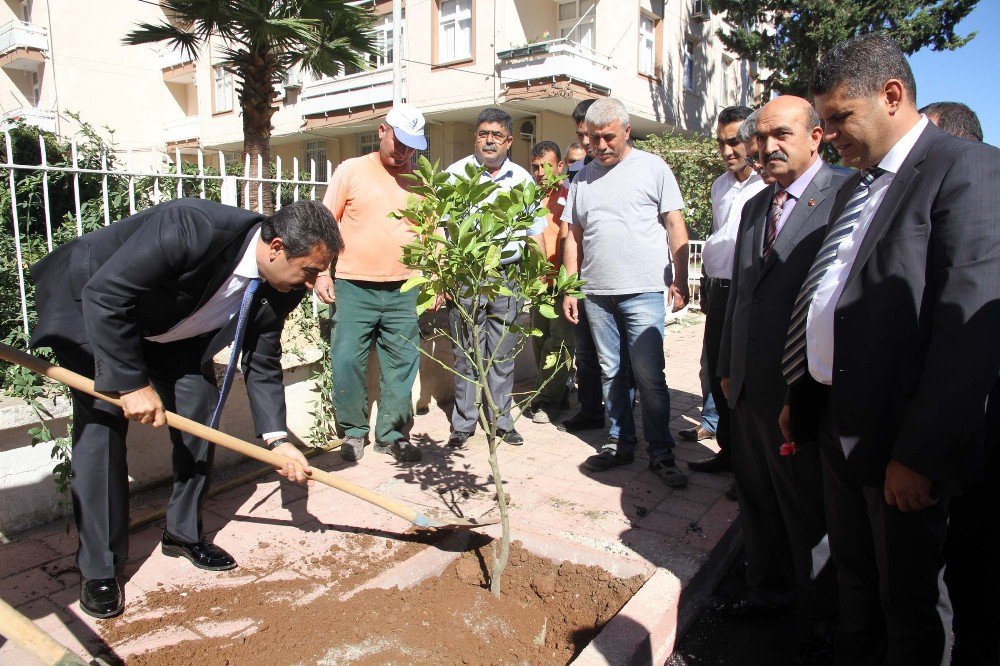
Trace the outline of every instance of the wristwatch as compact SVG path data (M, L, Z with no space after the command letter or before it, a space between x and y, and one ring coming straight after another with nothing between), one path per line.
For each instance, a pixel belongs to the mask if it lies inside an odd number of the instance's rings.
M272 451L279 446L291 442L285 437L281 437L276 439L265 445L268 450Z

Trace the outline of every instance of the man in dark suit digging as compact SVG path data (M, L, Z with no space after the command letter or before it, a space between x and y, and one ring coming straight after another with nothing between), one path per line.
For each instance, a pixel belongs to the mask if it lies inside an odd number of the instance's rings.
M95 618L118 616L125 606L119 577L128 556L128 480L125 448L128 419L162 427L166 409L216 428L237 361L240 357L256 430L268 448L289 458L281 473L293 481L304 481L310 469L304 457L287 439L280 339L285 319L343 246L333 216L317 201L288 205L270 217L200 199L183 199L158 205L65 244L31 267L39 319L30 346L51 346L62 366L95 379L96 390L119 393L124 408L73 391L72 493L79 540L77 559L81 574L81 608ZM165 555L188 558L196 567L211 570L233 569L237 564L228 553L203 538L200 511L210 477L214 445L172 429L174 480L161 547ZM217 388L212 357L230 344L234 346L221 391Z

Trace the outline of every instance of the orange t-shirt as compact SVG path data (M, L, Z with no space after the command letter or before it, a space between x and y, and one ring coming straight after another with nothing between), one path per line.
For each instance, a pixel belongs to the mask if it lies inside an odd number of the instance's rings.
M558 247L558 237L560 226L560 221L568 192L567 188L561 186L551 192L542 205L548 210L546 226L542 233L549 261L553 268L553 274L557 272L561 261L561 253Z
M409 196L408 188L411 182L389 173L381 162L378 151L363 156L346 160L339 165L332 176L323 202L338 221L345 247L340 254L335 267L335 277L347 279L377 282L403 281L417 273L403 265L401 248L416 239L409 220L390 218L389 214L406 207Z

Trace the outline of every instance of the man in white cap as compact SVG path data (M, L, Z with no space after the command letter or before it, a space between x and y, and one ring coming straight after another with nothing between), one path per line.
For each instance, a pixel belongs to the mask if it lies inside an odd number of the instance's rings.
M422 452L406 438L412 418L411 390L419 365L419 334L416 307L417 290L401 292L401 285L415 273L401 263L402 247L415 240L409 221L392 218L390 214L406 207L411 182L401 177L410 172L413 151L427 149L422 112L409 104L395 104L378 128L379 146L378 151L342 162L332 176L323 202L338 220L345 245L327 274L317 278L314 290L323 303L336 303L331 344L333 404L338 422L346 434L340 451L344 460L357 461L363 456L369 433L367 374L369 351L374 343L380 363L380 394L373 449L407 463L420 460Z

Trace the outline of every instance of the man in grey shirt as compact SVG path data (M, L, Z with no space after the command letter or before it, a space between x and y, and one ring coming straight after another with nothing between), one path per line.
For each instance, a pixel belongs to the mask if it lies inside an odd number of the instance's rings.
M603 471L633 462L636 437L627 382L620 363L620 348L626 345L639 391L645 437L649 444L650 469L672 488L687 485L687 476L677 467L673 453L674 441L669 429L669 395L664 376L664 273L673 253L675 268L669 294L674 311L683 307L688 299L687 274L687 234L681 213L684 201L672 172L661 158L630 146L630 117L620 101L608 98L596 101L587 112L586 123L593 161L586 165L572 183L563 217L571 229L564 248L564 263L569 272L579 271L585 281L583 305L591 326L601 368L606 412L619 436L611 437L600 453L587 459L585 466L593 471ZM570 322L578 322L579 300L564 299L564 314ZM583 265L577 261L582 248Z

